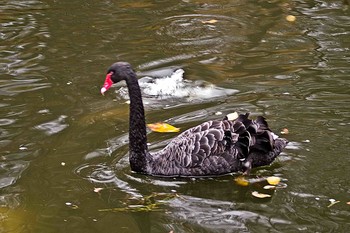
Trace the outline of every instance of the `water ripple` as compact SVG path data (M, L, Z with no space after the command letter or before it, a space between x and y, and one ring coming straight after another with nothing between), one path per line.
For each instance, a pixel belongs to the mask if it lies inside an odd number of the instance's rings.
M68 117L64 115L61 115L56 119L49 122L46 122L41 124L34 127L35 128L44 132L48 135L52 135L62 131L63 130L69 126L69 125L65 123L65 119Z
M41 2L37 1L10 1L8 0L0 5L0 11L3 16L0 19L0 25L1 29L0 38L1 43L0 62L0 70L4 72L0 77L0 95L13 95L25 92L33 91L52 86L47 83L41 83L45 79L42 75L42 71L47 71L47 67L41 65L41 61L46 57L42 54L46 48L46 40L49 36L48 29L45 25L37 23L42 14L41 9L45 8Z
M18 160L17 161L13 161L1 162L0 165L0 175L1 173L0 180L0 188L3 188L11 185L15 183L20 177L22 172L29 166L29 161Z
M180 219L184 221L199 225L205 229L211 229L236 232L243 232L250 231L250 223L258 223L259 229L271 229L272 225L277 223L287 225L292 223L286 219L278 218L272 218L269 216L265 216L264 213L256 211L252 211L245 209L240 209L239 205L231 202L185 196L180 196L179 198L171 199L168 203L172 210L169 214L175 219Z
M156 34L159 35L160 40L166 40L166 43L161 43L161 46L167 46L167 49L193 50L193 48L197 48L198 52L197 56L220 52L228 46L228 44L236 46L244 46L250 43L247 37L249 34L249 23L231 16L204 14L186 14L184 15L176 15L165 18L158 23L160 24L154 27L157 28ZM237 31L236 36L229 36L231 31ZM210 49L208 52L208 45Z

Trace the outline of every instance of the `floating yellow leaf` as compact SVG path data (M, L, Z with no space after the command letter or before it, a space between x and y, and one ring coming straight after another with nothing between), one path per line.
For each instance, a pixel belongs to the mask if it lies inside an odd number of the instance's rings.
M296 19L296 17L292 15L287 15L286 18L286 20L290 22L294 22Z
M249 185L249 181L244 178L245 177L240 176L240 177L235 178L235 181L237 185L244 186L248 186Z
M169 124L161 122L157 122L159 123L149 124L146 125L153 131L156 132L179 132L180 129L173 126Z
M253 191L252 194L254 197L261 198L268 198L272 196L268 194L258 193L257 191Z
M204 24L213 24L218 22L218 20L214 19L210 19L212 20L202 21L200 21Z
M275 185L279 184L279 183L281 180L281 178L272 176L273 177L268 177L266 178L267 182L271 185Z

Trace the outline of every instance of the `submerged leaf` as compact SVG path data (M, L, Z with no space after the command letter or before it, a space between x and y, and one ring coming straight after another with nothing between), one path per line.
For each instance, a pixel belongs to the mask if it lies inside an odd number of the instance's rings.
M154 193L152 194L147 196L139 200L139 203L135 204L124 203L128 205L124 207L120 207L105 209L100 209L97 211L104 212L146 212L161 211L162 209L161 207L165 202L177 197L179 197L178 194L168 193Z
M275 185L279 184L279 183L281 180L281 178L272 176L271 177L267 177L266 179L269 184L271 185Z
M161 211L161 209L158 205L154 204L151 204L146 206L144 205L132 205L125 207L116 208L104 209L100 209L97 211L104 212L146 212L157 211Z
M161 122L157 122L159 123L147 124L147 125L152 131L157 132L179 132L180 128L177 128L169 124Z
M261 198L268 198L272 196L268 194L258 193L257 191L253 191L252 194L254 197Z

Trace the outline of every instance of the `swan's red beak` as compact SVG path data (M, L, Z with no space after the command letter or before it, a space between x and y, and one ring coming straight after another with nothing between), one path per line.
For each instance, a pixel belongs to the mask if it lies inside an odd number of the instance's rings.
M107 74L106 77L105 81L102 88L101 89L101 93L103 96L105 92L113 85L113 81L112 81L111 77L113 74L113 72L111 72Z

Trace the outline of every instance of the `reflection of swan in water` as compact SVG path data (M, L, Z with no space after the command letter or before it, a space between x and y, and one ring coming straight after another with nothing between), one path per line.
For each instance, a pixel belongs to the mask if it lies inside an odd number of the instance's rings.
M177 69L169 70L166 73L166 70L161 70L161 72L152 72L148 75L138 80L142 93L144 99L145 97L145 105L148 102L152 102L152 99L182 99L187 102L192 101L197 102L195 101L202 102L209 101L214 98L223 97L235 94L239 90L232 89L228 89L215 86L215 85L202 80L193 81L184 79L184 70L180 68ZM129 99L127 88L123 85L117 92L121 97L125 99Z

